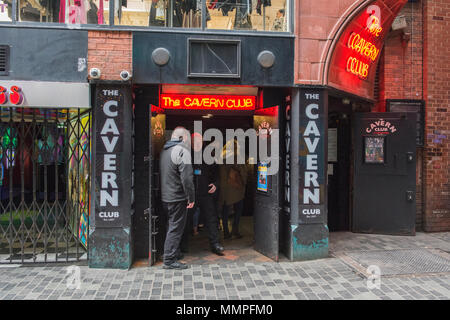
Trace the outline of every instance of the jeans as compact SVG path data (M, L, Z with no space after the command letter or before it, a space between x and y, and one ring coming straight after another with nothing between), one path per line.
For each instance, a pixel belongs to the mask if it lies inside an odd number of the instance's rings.
M181 241L180 248L182 252L188 252L188 245L193 228L194 224L194 218L196 210L200 209L201 214L204 218L206 223L207 233L209 241L211 248L213 248L220 244L219 240L218 227L218 218L215 204L214 199L210 194L206 196L200 196L196 199L194 208L190 209L188 213L187 221L183 236Z
M198 227L199 223L200 213L200 209L201 208L197 207L194 213L193 218L193 225L194 227Z
M185 199L184 201L176 202L171 203L163 202L163 206L166 213L168 217L168 225L166 237L164 245L164 264L168 265L176 261L179 254L179 249L180 243L186 223L187 207L186 209L187 203Z
M232 226L232 233L235 234L239 234L239 226L240 218L242 214L244 206L244 201L242 200L238 202L231 205L225 205L223 208L222 218L224 233L226 235L230 233L229 231L228 224L228 218L231 213L232 208L234 208L234 218Z

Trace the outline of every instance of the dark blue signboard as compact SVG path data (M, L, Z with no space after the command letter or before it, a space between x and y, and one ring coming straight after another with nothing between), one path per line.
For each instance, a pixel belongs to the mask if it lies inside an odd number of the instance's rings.
M300 98L299 163L299 224L320 223L326 222L326 206L327 179L325 163L327 163L326 132L327 125L326 121L327 117L327 98L326 91L322 89L302 89L300 92Z

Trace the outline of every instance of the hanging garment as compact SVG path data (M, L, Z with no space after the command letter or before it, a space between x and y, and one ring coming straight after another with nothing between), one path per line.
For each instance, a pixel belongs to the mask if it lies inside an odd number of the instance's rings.
M272 26L271 31L284 31L284 17L280 17L282 18L275 18L275 19Z
M212 9L216 9L216 8L218 4L218 0L211 0L208 6L208 8L212 10Z
M180 6L183 13L184 14L188 13L191 11L196 11L197 9L197 0L183 0L185 1L181 1L181 5Z
M220 10L222 11L222 15L224 16L228 16L228 12L231 11L236 8L238 4L236 3L240 1L241 0L224 0L223 2L219 3L215 6L215 9Z
M98 14L98 24L104 24L104 0L100 0Z
M98 22L98 9L95 3L91 0L90 0L88 4L89 4L90 8L87 9L87 23L90 24L97 24Z
M251 0L237 0L236 7L235 21L234 25L234 29L252 29L251 17L251 13L252 9Z
M66 0L60 0L60 4L59 17L59 23L65 23L65 14Z
M78 24L87 24L87 19L86 0L61 0L60 4L59 19L59 23Z
M258 0L256 8L257 13L260 15L262 14L262 9L261 11L262 6L267 7L267 6L271 6L271 0Z
M182 27L183 19L183 15L181 7L182 3L182 0L176 0L174 4L173 11L173 27Z

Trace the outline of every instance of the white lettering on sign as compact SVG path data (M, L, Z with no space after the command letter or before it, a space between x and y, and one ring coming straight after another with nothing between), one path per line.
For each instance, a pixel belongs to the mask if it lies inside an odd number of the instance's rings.
M119 216L119 212L115 211L116 212L101 212L99 213L99 217L104 218L118 218Z
M303 208L302 213L305 215L320 215L320 209L304 209Z
M310 204L320 204L320 186L318 180L319 175L318 172L319 168L318 163L317 145L318 147L321 137L317 122L319 118L319 105L316 103L309 103L305 109L305 114L308 121L303 136L304 141L307 149L306 164L304 175L303 196L303 204L307 205ZM309 209L304 209L302 214L309 215L321 214L319 209L312 209L316 211L308 211ZM306 98L310 100L319 100L319 94L305 94Z
M290 203L290 157L291 143L290 118L290 113L291 107L289 103L286 108L286 118L285 141L285 148L286 152L285 161L285 203L288 204ZM290 103L290 96L288 96L287 98L286 96L286 101Z
M388 134L396 132L397 130L395 126L389 122L384 120L385 119L379 119L379 120L372 122L366 129L366 133L383 134Z
M119 193L117 181L117 173L116 154L113 153L119 139L120 134L116 124L115 119L118 115L117 106L118 108L118 102L114 100L108 100L103 107L103 112L107 118L103 125L100 133L102 142L106 152L103 156L103 166L101 174L100 205L102 207L109 205L114 207L118 206ZM108 219L119 217L119 212L100 212L98 217ZM118 90L103 90L104 95L118 96ZM108 137L108 134L112 134L113 136Z

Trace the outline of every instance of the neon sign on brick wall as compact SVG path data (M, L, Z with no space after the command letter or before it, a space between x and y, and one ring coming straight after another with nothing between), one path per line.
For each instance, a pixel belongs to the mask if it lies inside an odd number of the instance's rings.
M368 76L370 67L377 59L380 53L380 49L374 43L380 35L383 29L380 24L381 15L379 6L373 5L368 7L366 11L369 15L367 19L367 27L361 32L351 32L348 40L347 47L351 50L351 54L347 59L346 70L362 79L366 79Z

